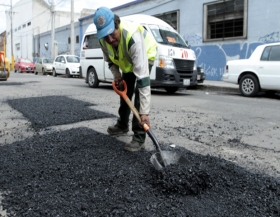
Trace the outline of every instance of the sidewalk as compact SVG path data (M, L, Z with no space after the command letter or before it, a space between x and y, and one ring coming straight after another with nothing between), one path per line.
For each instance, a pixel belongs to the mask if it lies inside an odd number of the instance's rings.
M240 93L239 90L239 86L237 84L227 83L222 81L218 81L204 80L204 82L202 83L200 83L195 87L192 89L198 89L208 91L216 91L227 92L231 92Z

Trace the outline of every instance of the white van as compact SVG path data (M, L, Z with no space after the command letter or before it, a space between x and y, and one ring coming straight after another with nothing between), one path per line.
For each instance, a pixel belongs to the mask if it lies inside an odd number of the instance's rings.
M169 93L174 93L180 88L189 86L193 86L197 84L196 57L194 51L190 49L186 43L175 29L165 22L155 17L141 14L129 15L121 18L121 20L128 20L142 24L146 30L152 33L158 44L157 55L150 75L151 87L154 88L164 88ZM113 76L108 67L108 63L104 61L102 51L97 37L95 25L91 24L87 29L83 37L83 43L86 39L88 48L84 49L82 43L80 55L80 66L81 64L80 72L90 87L94 88L98 87L99 82L113 82Z

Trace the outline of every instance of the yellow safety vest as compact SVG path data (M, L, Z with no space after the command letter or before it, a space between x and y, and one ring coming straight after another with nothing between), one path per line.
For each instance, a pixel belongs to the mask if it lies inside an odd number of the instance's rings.
M134 33L138 30L143 34L145 43L148 60L155 60L156 56L156 49L157 45L155 40L151 33L144 29L145 28L141 25L134 25L136 24L128 21L124 21L122 20L119 27L121 32L120 41L118 47L117 56L115 53L114 49L110 44L106 43L104 39L99 40L101 44L106 50L107 48L108 55L111 61L115 64L119 66L123 73L133 72L133 65L132 60L129 53L129 42L133 34Z

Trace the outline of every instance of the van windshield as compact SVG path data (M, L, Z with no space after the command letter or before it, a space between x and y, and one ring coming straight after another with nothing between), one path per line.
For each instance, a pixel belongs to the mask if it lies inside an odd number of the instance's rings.
M173 29L165 26L153 25L149 25L149 27L155 39L158 43L171 45L172 46L179 47L188 48L188 46L178 33Z

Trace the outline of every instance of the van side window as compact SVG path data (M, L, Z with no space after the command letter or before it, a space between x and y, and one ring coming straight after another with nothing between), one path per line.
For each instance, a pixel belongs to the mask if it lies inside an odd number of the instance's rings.
M88 48L86 49L93 49L100 48L100 44L97 38L97 34L92 34L87 36L88 38Z
M83 44L83 49L93 49L100 48L100 46L99 42L97 38L97 34L93 34L85 36L85 38Z

